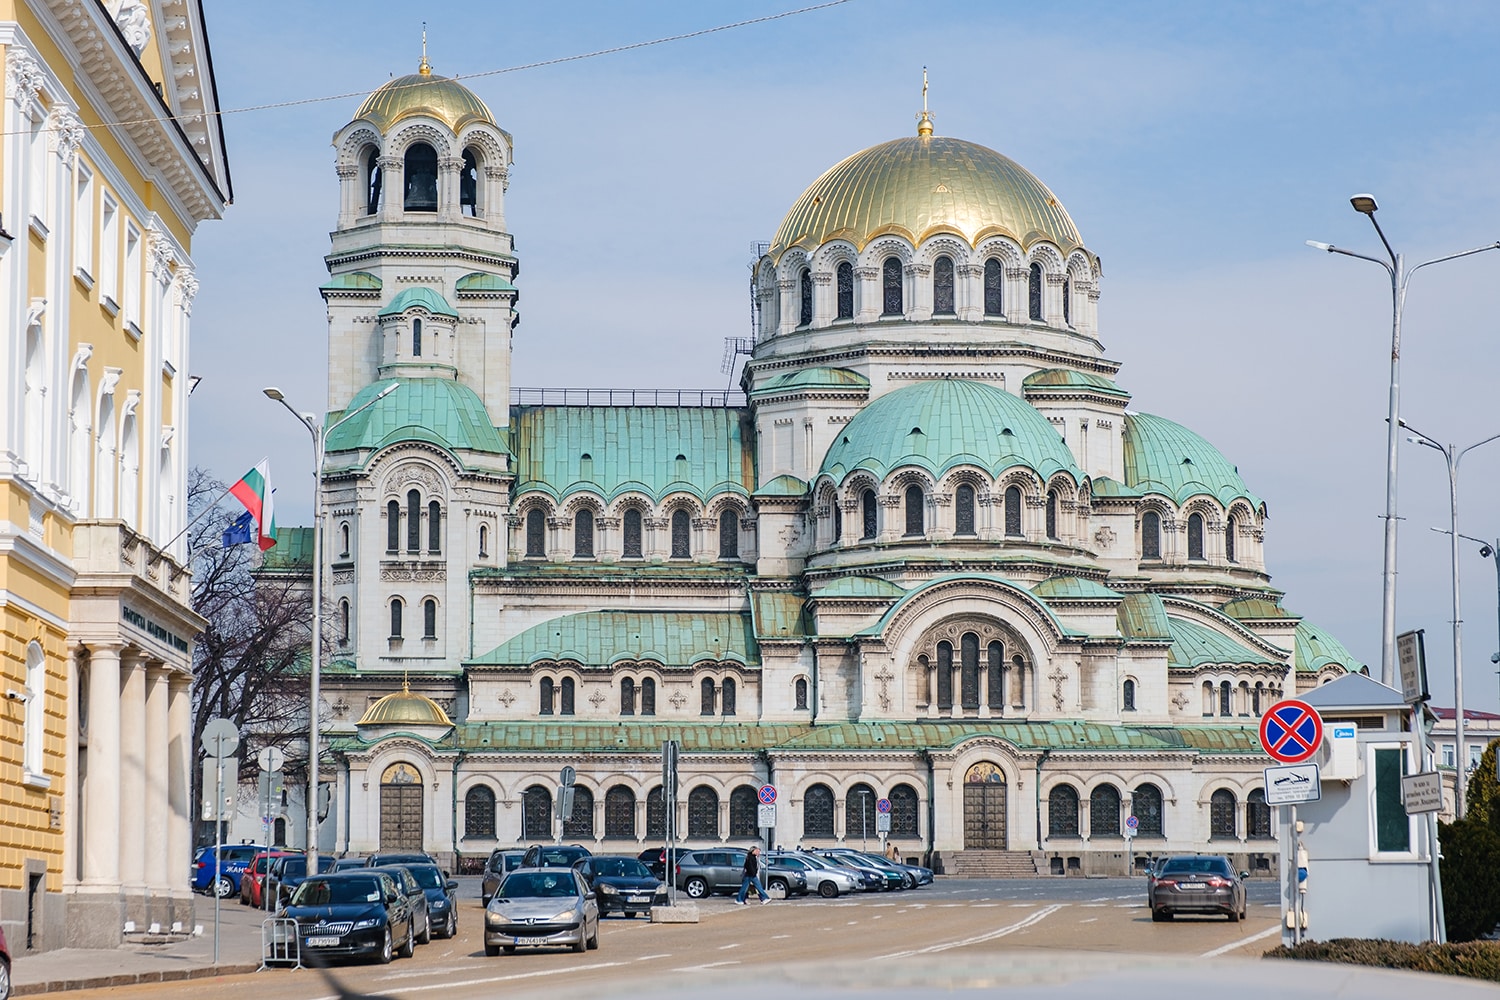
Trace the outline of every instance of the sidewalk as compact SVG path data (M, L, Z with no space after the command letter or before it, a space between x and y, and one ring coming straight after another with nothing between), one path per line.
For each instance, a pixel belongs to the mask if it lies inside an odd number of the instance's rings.
M199 897L196 908L197 922L203 925L203 935L170 945L125 945L118 949L60 949L14 959L12 974L14 996L32 996L59 991L191 979L253 972L259 967L261 951L260 923L266 914L239 904L234 897L220 903L219 963L214 965L213 898Z

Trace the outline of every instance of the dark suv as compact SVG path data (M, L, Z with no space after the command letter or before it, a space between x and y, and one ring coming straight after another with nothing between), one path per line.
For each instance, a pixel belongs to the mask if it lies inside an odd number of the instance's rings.
M645 849L637 855L637 859L647 866L655 877L663 881L667 879L668 860L666 847ZM678 846L672 849L673 854L671 867L675 867L677 860L696 849Z
M491 854L486 863L483 873L481 889L482 904L486 907L506 875L520 866L526 852L518 849L496 849Z
M587 848L577 844L571 845L559 845L534 845L527 849L520 866L524 868L558 867L570 869L577 860L591 856L592 852Z
M695 900L720 892L737 892L742 882L746 851L738 847L689 851L678 858L676 869L676 885ZM761 882L767 889L778 888L787 896L804 895L808 892L807 880L802 872L768 863L763 857L761 867Z

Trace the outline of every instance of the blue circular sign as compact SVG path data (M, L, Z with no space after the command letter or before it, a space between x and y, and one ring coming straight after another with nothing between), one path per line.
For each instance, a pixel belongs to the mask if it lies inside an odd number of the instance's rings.
M1261 720L1260 737L1266 753L1282 763L1293 764L1305 761L1316 753L1324 736L1322 721L1316 710L1302 701L1290 699L1274 704Z
M777 795L777 791L773 785L768 784L760 787L758 792L758 796L760 803L769 805L775 803Z

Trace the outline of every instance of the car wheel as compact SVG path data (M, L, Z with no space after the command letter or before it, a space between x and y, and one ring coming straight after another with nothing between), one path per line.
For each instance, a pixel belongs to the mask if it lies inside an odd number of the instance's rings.
M830 899L835 898L840 894L837 885L831 881L823 881L818 888L818 892L821 897Z
M623 915L628 919L632 919L638 915L635 911L625 911Z
M378 960L380 964L388 964L392 961L393 955L393 936L388 924L384 931L384 935L382 944L382 948L378 956Z
M581 929L580 935L577 941L573 943L572 948L575 953L582 953L586 951L587 945L586 936Z
M597 950L599 946L598 932L599 933L598 925L596 924L593 934L587 940L586 946L588 950Z
M902 879L902 889L910 889L915 887L916 881L914 876L909 873L904 873Z
M487 944L484 947L485 953L487 957L495 957L499 955L501 950L500 946ZM513 948L507 948L505 949L507 953L513 951Z
M429 915L424 920L423 930L417 938L417 943L425 945L430 943L432 939L432 929Z
M685 890L690 898L699 899L706 897L709 892L708 883L703 879L698 877L694 877L687 880L684 886Z
M789 898L791 894L789 886L785 880L779 879L772 879L768 884L767 889L772 892L779 890L783 898Z
M215 896L221 899L227 898L237 891L233 881L231 877L227 875L221 875L215 882L213 888Z
M1227 913L1228 922L1232 924L1237 923L1241 920L1241 914L1232 908L1228 914Z
M1153 922L1167 922L1172 920L1172 914L1164 910L1152 909L1152 918Z
M444 932L444 937L450 939L456 936L458 927L456 911L450 911L446 924Z
M412 958L415 952L415 946L416 940L413 922L409 920L406 936L405 940L399 952L401 958Z

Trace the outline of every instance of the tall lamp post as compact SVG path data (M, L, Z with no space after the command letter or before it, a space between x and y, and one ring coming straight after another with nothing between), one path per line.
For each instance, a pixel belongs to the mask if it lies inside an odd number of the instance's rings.
M307 870L310 875L318 872L318 776L322 601L321 549L322 545L322 510L319 496L326 438L336 428L396 389L400 383L393 382L368 401L327 427L312 413L299 412L288 403L281 391L274 386L263 389L264 396L279 403L295 416L311 434L313 443L313 488L312 499L314 511L311 656L309 702L309 753L306 798L307 842Z
M1467 453L1500 438L1498 433L1460 450L1451 444L1441 445L1403 420L1399 425L1415 434L1408 440L1439 452L1446 461L1450 490L1450 530L1452 609L1452 634L1454 675L1456 763L1455 814L1458 819L1464 818L1466 790L1466 759L1464 741L1465 724L1463 702L1463 693L1459 543L1461 537L1458 531L1458 476L1461 460Z
M1399 431L1399 378L1401 326L1407 287L1415 272L1430 265L1500 248L1500 241L1428 260L1408 269L1403 255L1394 251L1375 217L1378 207L1375 197L1369 194L1356 194L1349 199L1355 211L1369 218L1386 250L1389 260L1358 253L1326 243L1308 240L1307 245L1320 250L1374 262L1386 270L1391 280L1392 307L1391 365L1390 369L1383 570L1382 583L1382 638L1381 679L1388 687L1396 685L1395 649L1396 572L1397 552L1397 482Z

